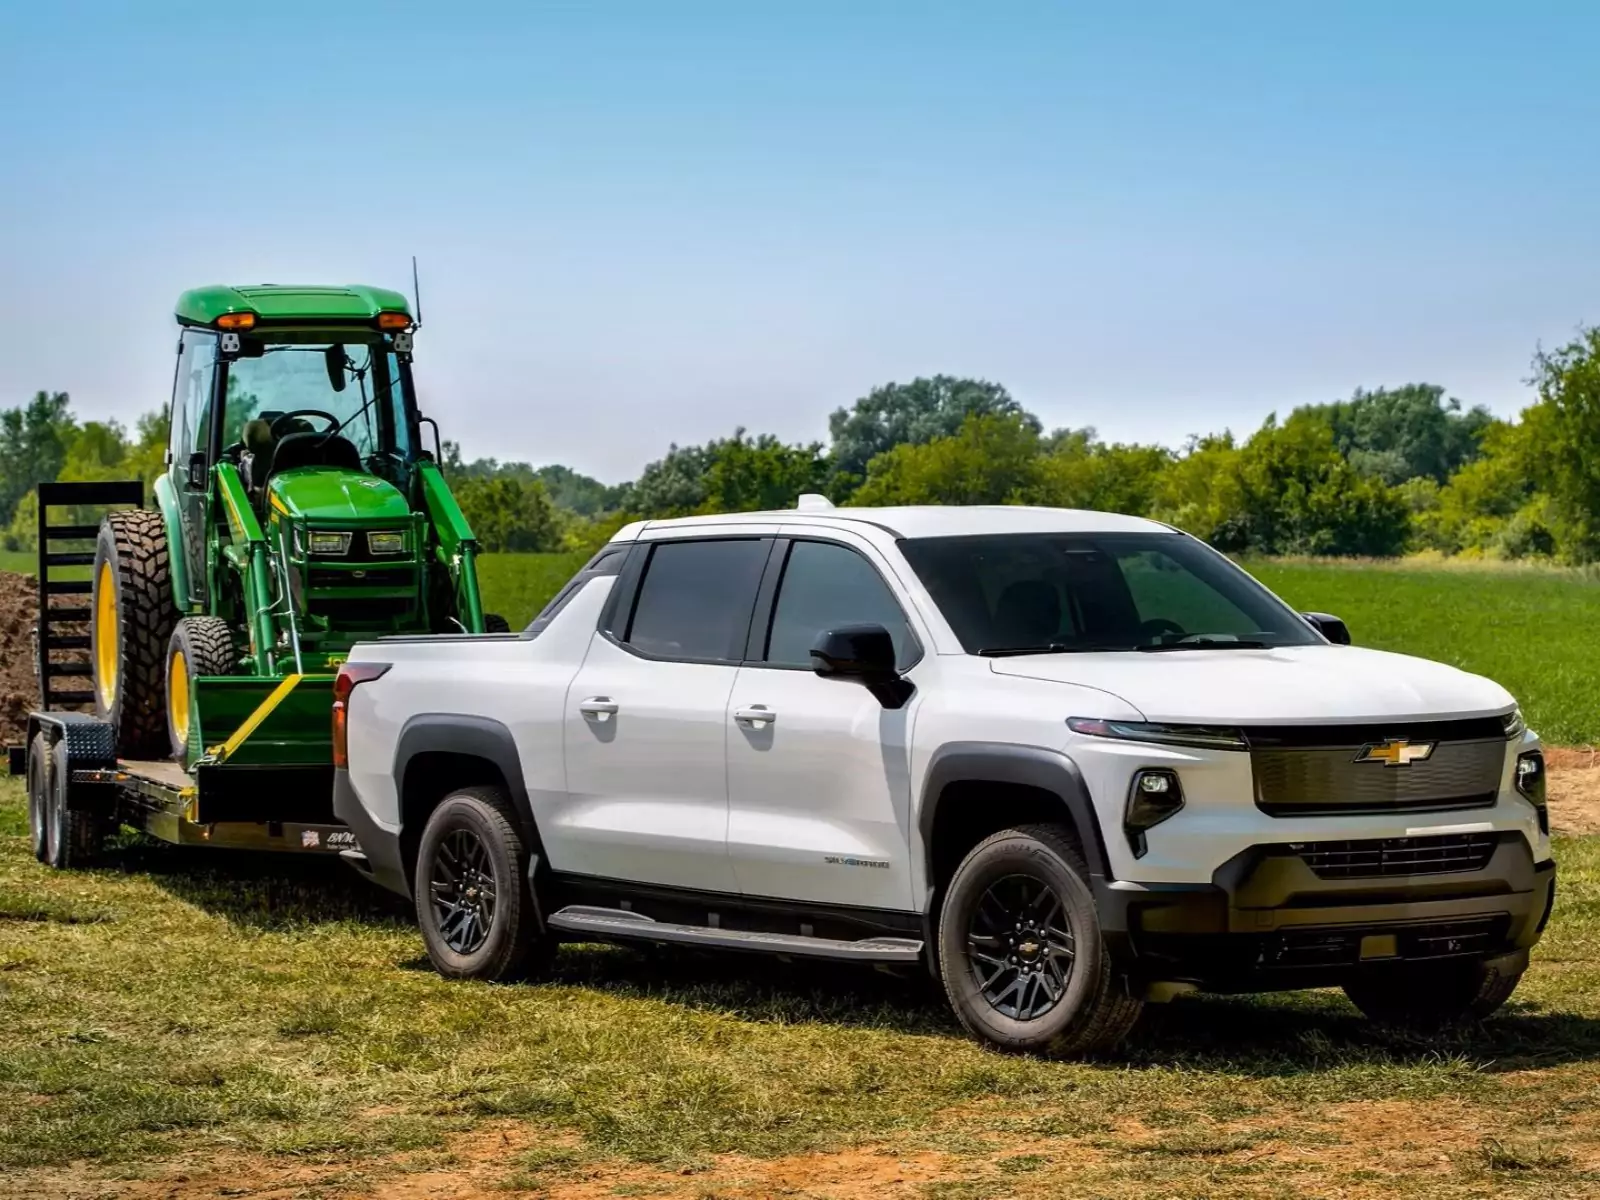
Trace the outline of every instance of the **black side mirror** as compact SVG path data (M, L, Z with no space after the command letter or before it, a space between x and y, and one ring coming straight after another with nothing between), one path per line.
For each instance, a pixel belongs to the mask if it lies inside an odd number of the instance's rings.
M202 491L206 489L208 481L208 458L205 452L194 452L189 457L187 467L187 480L189 488L196 491Z
M324 353L328 380L334 392L342 393L347 386L346 371L347 356L344 345L335 343L328 346Z
M1349 629L1341 619L1327 613L1307 612L1300 614L1312 627L1330 642L1337 645L1351 645L1351 637Z
M892 637L882 625L873 623L843 626L823 631L810 651L815 672L821 677L854 680L864 685L885 708L896 709L904 706L914 693L914 686L899 675Z

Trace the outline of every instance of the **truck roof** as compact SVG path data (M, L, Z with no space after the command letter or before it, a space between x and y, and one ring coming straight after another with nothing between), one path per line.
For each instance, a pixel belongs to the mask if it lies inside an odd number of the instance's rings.
M1171 527L1145 518L1086 510L1010 505L961 506L932 506L813 508L690 517L637 523L620 530L615 540L631 540L643 532L674 528L693 529L696 525L740 523L763 524L867 524L897 537L911 538L1016 533L1171 532Z
M226 313L252 311L264 321L291 323L298 321L366 323L375 320L381 311L410 313L408 298L396 291L363 285L294 285L264 284L232 286L216 285L192 289L181 294L174 309L177 320L183 325L209 325Z

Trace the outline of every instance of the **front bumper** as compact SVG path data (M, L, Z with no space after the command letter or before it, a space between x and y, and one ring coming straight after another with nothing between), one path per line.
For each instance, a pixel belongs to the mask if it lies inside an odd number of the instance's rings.
M1236 855L1216 871L1210 884L1137 884L1117 881L1098 888L1102 927L1115 956L1136 981L1188 983L1212 991L1257 991L1336 985L1364 969L1411 961L1524 957L1544 931L1554 901L1555 862L1536 862L1522 834L1505 832L1482 869L1447 873L1332 879L1319 876L1295 850L1283 844L1254 846Z

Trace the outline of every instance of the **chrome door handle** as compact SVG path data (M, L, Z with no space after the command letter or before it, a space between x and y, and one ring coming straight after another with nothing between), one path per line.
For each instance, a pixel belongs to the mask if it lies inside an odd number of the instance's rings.
M594 696L581 701L578 708L581 713L588 717L593 717L597 722L604 723L619 712L619 705L608 697L600 696Z
M753 705L748 707L736 710L734 715L736 721L742 724L747 724L754 729L761 729L776 722L777 713L763 705Z

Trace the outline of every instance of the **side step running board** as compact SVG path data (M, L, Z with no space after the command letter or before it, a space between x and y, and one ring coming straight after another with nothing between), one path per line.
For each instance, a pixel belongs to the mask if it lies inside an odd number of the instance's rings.
M776 954L836 960L881 963L917 963L923 948L922 940L891 937L842 940L792 934L744 931L714 927L658 922L645 915L625 910L577 905L563 908L547 919L547 926L566 934L584 934L603 939L643 940L693 945L709 948L754 951Z

